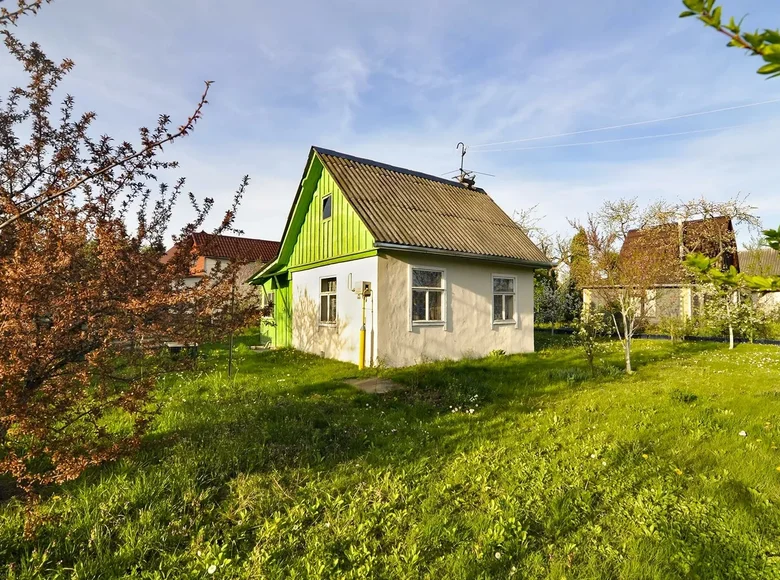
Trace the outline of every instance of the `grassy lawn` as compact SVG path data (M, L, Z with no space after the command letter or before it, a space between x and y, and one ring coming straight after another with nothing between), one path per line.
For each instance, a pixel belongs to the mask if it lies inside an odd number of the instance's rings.
M23 540L23 509L15 499L0 507L0 573L12 578L210 577L217 578L777 578L780 569L780 348L742 345L731 353L722 345L637 342L635 376L622 376L617 345L602 360L603 377L590 380L580 353L542 333L537 354L434 364L382 372L407 386L387 395L364 395L341 381L358 373L353 366L286 351L245 354L233 385L217 370L168 379L159 390L164 407L140 454L86 474L80 480L51 492L40 505L35 539Z

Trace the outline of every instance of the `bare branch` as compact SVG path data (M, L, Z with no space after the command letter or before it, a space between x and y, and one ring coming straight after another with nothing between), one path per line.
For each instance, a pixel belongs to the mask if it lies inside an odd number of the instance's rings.
M164 144L172 142L178 138L185 136L194 129L195 125L202 115L202 109L208 102L207 97L212 81L206 81L204 90L194 113L187 119L186 123L179 128L176 133L169 134L162 138L147 144L144 148L134 153L113 161L104 167L74 180L70 185L53 193L49 193L45 199L0 223L0 231L23 217L32 213L49 203L64 196L89 181L109 172L117 167L148 154L155 149L161 148Z

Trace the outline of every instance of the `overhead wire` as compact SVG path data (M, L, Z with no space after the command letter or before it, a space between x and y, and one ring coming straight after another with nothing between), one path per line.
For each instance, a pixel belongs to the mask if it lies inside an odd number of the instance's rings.
M654 139L710 132L713 132L742 127L748 124L742 124L708 129L693 130L680 132L632 137L604 140L561 144L502 149L484 149L473 151L473 153L504 152L523 151L547 149L564 148L603 144Z
M684 114L661 118L608 126L584 130L518 139L475 145L469 147L469 151L475 151L480 148L536 141L540 140L558 138L633 127L670 121L725 112L776 103L780 103L780 98L763 101L715 109Z

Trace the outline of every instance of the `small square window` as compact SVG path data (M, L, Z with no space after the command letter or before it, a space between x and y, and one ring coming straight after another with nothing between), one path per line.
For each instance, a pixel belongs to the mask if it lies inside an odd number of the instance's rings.
M322 215L324 220L331 218L332 214L332 195L328 195L323 197L322 204Z

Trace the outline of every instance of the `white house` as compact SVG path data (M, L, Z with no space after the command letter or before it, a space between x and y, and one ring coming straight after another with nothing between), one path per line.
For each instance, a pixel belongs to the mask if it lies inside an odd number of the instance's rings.
M484 190L465 184L319 148L312 148L286 224L278 256L250 278L274 303L275 327L272 332L275 347L287 346L356 364L402 366L428 359L457 358L467 355L483 356L498 348L508 353L533 352L533 269L551 266L545 256ZM361 350L361 327L366 345Z

